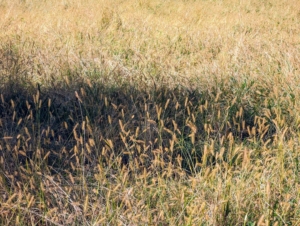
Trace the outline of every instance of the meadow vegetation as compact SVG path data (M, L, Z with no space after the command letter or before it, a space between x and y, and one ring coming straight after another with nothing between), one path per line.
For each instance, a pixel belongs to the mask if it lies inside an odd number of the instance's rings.
M127 0L72 0L54 1L0 0L0 225L270 225L300 225L300 55L300 3L296 0Z

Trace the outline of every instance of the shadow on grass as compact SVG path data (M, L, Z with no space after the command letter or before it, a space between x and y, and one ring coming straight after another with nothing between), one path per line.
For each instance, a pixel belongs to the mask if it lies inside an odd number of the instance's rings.
M222 147L229 151L233 143L253 142L257 143L270 139L274 133L275 129L273 122L264 118L263 113L265 100L262 95L263 89L258 96L253 81L242 86L234 83L221 85L203 90L193 90L180 88L154 87L146 91L129 85L109 87L102 83L98 83L70 77L67 82L61 81L50 87L29 84L17 79L5 83L0 89L0 137L1 159L4 160L3 171L13 173L21 166L25 167L29 165L38 163L54 173L69 169L73 171L83 165L96 165L100 162L112 168L134 164L136 170L154 167L157 171L169 164L180 168L189 173L194 173L204 165L215 164L219 153ZM236 156L230 156L224 151L222 159L233 165ZM265 128L258 128L257 117L264 119L259 123ZM206 153L204 157L207 148L212 150L210 154ZM244 101L244 96L251 97Z

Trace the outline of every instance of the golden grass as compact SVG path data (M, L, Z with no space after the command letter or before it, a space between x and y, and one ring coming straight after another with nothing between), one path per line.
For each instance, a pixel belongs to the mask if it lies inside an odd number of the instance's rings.
M0 186L0 225L250 225L300 225L299 129L300 121L299 113L300 19L300 5L297 0L243 1L231 0L217 1L149 0L109 1L105 0L65 1L0 1Z

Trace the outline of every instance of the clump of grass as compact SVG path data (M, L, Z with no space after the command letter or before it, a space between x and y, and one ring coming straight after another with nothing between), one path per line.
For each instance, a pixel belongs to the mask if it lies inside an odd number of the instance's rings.
M286 182L286 175L297 169L298 158L291 151L298 147L290 140L293 133L286 125L279 127L286 116L266 104L273 99L267 92L263 93L264 87L256 86L254 82L245 82L239 85L231 81L222 87L218 86L211 90L197 90L169 89L165 87L155 88L150 92L138 89L125 84L118 88L82 80L69 80L54 87L32 86L27 88L15 81L2 87L1 100L1 138L2 180L4 196L3 202L17 203L19 209L7 204L6 211L19 222L30 218L36 224L42 222L61 224L74 220L79 223L103 221L113 223L116 215L128 214L123 223L144 222L182 224L189 223L196 224L210 221L208 216L213 217L212 225L221 222L228 224L239 222L245 217L254 222L261 212L268 213L268 221L275 222L283 217L292 222L297 213L296 197L289 195L294 200L289 205L289 211L282 210L279 205L287 194L294 188L296 181ZM252 203L244 196L243 191L259 201L266 198L271 207ZM283 190L275 187L275 179L287 189L282 195ZM258 186L258 182L262 184L258 190L253 190L252 186ZM279 189L276 195L271 193L270 189ZM273 170L277 170L278 175L269 175ZM238 93L240 98L230 98ZM13 85L15 92L8 92ZM287 115L290 119L296 116ZM143 186L142 191L136 190ZM242 217L239 221L236 215ZM251 180L253 185L248 187ZM165 202L169 203L167 208Z
M297 1L264 3L253 1L249 3L230 0L221 2L147 1L90 1L45 2L5 1L1 3L0 14L4 16L0 26L3 31L0 35L0 71L1 75L0 92L0 225L145 225L298 225L300 216L299 201L299 95L297 71L299 71L297 24L298 14L294 6ZM214 12L214 17L208 16L206 12Z

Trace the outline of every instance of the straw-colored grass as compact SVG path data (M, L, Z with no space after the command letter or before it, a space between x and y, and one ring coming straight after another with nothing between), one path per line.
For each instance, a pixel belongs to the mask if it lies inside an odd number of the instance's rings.
M300 225L300 129L299 103L300 86L300 3L295 0L244 1L232 0L217 1L167 0L114 0L77 0L53 1L1 0L0 6L0 225L270 225Z

